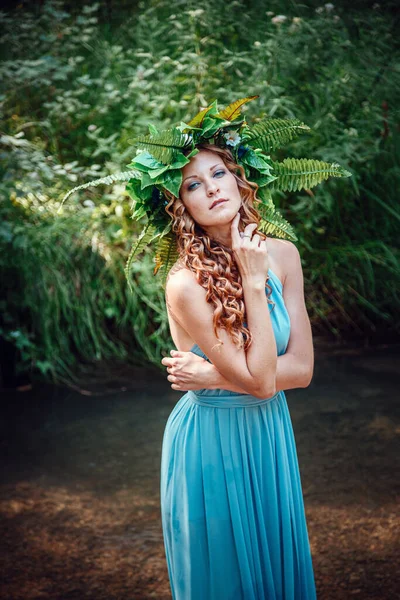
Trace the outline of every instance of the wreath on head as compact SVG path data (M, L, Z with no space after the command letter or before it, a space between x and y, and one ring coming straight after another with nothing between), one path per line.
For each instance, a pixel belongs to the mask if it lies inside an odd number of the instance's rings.
M182 180L182 169L198 151L197 145L206 143L229 149L238 165L242 166L248 180L258 185L257 197L260 201L257 207L261 219L258 229L265 234L293 241L297 240L293 228L274 206L271 193L275 190L288 191L308 190L330 177L347 177L352 175L336 163L328 163L316 160L287 158L280 163L271 159L270 153L310 128L297 119L277 119L266 117L251 127L241 115L241 107L259 96L251 96L237 100L220 111L216 100L202 110L190 121L160 132L149 123L149 134L129 141L137 148L136 156L128 166L129 170L101 178L73 188L63 198L61 206L72 193L93 186L121 181L127 181L126 189L132 200L132 218L138 220L146 217L146 222L131 250L125 268L125 273L130 287L130 269L133 261L150 243L155 243L155 263L154 274L160 273L163 286L170 269L178 258L175 234L171 230L172 220L165 210L166 203L165 189L178 198Z

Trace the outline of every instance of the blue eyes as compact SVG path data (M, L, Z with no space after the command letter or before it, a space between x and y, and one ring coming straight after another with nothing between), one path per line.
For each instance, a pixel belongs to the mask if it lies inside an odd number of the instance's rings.
M225 170L219 170L214 173L214 177L219 176L221 176L225 174ZM193 191L191 190L196 189L194 186L198 185L198 182L194 182L188 186L188 191Z

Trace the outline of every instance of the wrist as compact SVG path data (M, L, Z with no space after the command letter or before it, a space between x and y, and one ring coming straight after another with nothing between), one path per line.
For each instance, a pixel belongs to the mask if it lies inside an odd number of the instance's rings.
M253 291L261 291L265 292L265 285L269 278L267 277L264 279L257 278L253 277L246 277L242 278L242 287Z
M220 387L221 385L221 375L217 369L213 364L207 362L208 370L207 376L206 379L207 383L205 387L207 388L205 389L216 389Z

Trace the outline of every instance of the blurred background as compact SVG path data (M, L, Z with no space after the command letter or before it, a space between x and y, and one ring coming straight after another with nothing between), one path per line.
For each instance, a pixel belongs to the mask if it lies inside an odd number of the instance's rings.
M295 390L293 416L304 473L303 484L320 598L394 598L400 590L388 575L394 568L394 501L398 497L392 460L400 429L397 403L400 319L399 103L400 75L399 21L395 1L301 2L286 0L223 0L70 2L44 1L5 2L0 13L0 175L0 386L7 401L3 447L8 463L2 491L7 524L6 567L10 577L3 598L169 598L158 515L158 463L163 424L179 395L171 390L160 361L174 346L169 334L163 290L153 271L152 254L146 251L132 268L134 294L129 293L123 266L142 225L130 220L130 200L122 185L94 187L73 195L57 214L63 195L74 186L124 169L134 154L129 140L146 132L149 121L161 129L187 119L215 99L223 106L238 98L258 94L260 98L244 108L248 122L257 117L298 118L312 128L277 155L336 161L353 174L349 179L332 179L308 192L275 195L276 205L295 228L304 271L306 300L314 335L317 363L315 379L309 390ZM57 523L57 539L72 522L93 530L89 541L78 529L57 546L50 523ZM338 495L333 513L321 512L319 490L324 490L324 504ZM344 536L333 534L328 557L322 548L340 520ZM92 579L81 557L97 555ZM68 475L74 494L61 484L61 473ZM353 529L364 501L365 522ZM32 541L46 531L40 552ZM97 537L107 518L109 537ZM376 544L364 555L365 549L376 531ZM23 539L32 552L18 554ZM50 561L53 575L37 566ZM34 507L36 517L27 521L27 508ZM379 513L384 497L392 507Z

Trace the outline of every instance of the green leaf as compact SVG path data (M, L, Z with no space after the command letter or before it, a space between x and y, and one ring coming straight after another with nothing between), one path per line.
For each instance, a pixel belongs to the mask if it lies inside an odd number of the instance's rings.
M140 177L140 173L137 171L131 171L121 172L103 177L89 182L75 187L67 192L63 198L59 207L58 212L59 212L64 202L68 199L70 195L77 191L100 185L110 185L118 181L128 181L133 178L137 178Z
M150 186L153 186L155 183L150 174L145 172L142 174L141 181L141 188L142 190Z
M208 139L214 136L217 131L221 128L225 121L220 119L217 119L211 116L210 117L206 116L203 123L203 129L202 127L201 137L205 137Z
M270 189L263 187L264 188L260 188L257 192L257 197L261 200L263 205L265 205L269 208L273 208L275 211L275 207L272 199L272 195Z
M251 128L247 127L243 137L249 144L255 148L259 148L267 153L289 142L300 133L311 129L298 119L277 119L267 118L252 126Z
M198 155L199 149L197 148L193 148L193 149L187 156L188 160L189 159L196 155L197 153Z
M143 151L134 158L131 164L132 166L148 172L148 171L163 168L166 166L163 163L155 159L153 155L146 151Z
M163 174L157 181L157 185L160 185L172 193L175 197L179 197L179 192L182 182L182 173L180 169L170 170Z
M167 277L170 270L179 257L177 249L177 244L176 235L170 231L167 235L159 239L156 249L155 261L156 265L154 270L154 274L160 271L162 287L165 287Z
M273 169L272 165L262 156L254 150L249 148L246 152L241 159L241 162L248 165L257 170L261 173L265 175L269 175L273 176L271 172Z
M162 167L155 169L149 171L148 174L149 175L151 179L157 179L161 174L170 169L170 166L168 165L163 165Z
M225 120L232 121L236 119L241 113L240 108L246 103L258 98L260 96L256 95L252 96L236 100L236 101L230 104L217 115L219 117Z
M254 170L253 172L250 176L250 180L258 185L260 188L269 184L274 181L277 177L270 175L259 175L259 173L256 174L258 175L254 175Z
M138 220L145 216L147 214L148 210L149 209L145 206L143 205L139 205L133 210L132 215L132 219Z
M310 159L301 159L287 158L281 163L273 162L274 174L278 177L271 186L275 189L283 191L297 191L303 189L310 189L330 177L348 177L352 175L336 163L326 163L321 161Z
M132 293L133 291L132 286L130 280L130 271L132 263L135 257L141 253L150 242L153 238L156 230L153 224L149 221L144 228L140 234L137 240L132 247L129 255L124 269L129 288Z
M130 180L126 186L126 190L131 198L136 201L142 202L145 201L151 197L151 189L142 190L141 185L141 179L136 179L134 180Z
M201 128L203 123L204 118L216 105L216 101L212 103L206 108L197 113L193 119L191 119L187 125L191 128Z
M192 143L192 136L181 133L178 129L174 128L174 129L163 131L155 135L140 136L131 141L131 143L139 147L141 147L152 155L156 160L169 165L175 160L178 152L191 147Z
M277 211L273 205L266 205L262 203L258 203L257 208L260 214L261 220L258 229L267 235L271 235L283 239L288 239L292 241L297 241L297 238L293 229L289 222Z
M196 150L196 155L198 151L199 150L193 149L189 156L186 156L180 152L178 153L177 153L176 157L173 162L170 166L170 169L178 169L182 168L187 164L190 162L190 157L194 154L192 153Z
M152 135L157 135L159 133L157 129L153 124L150 123L148 124L149 132Z

